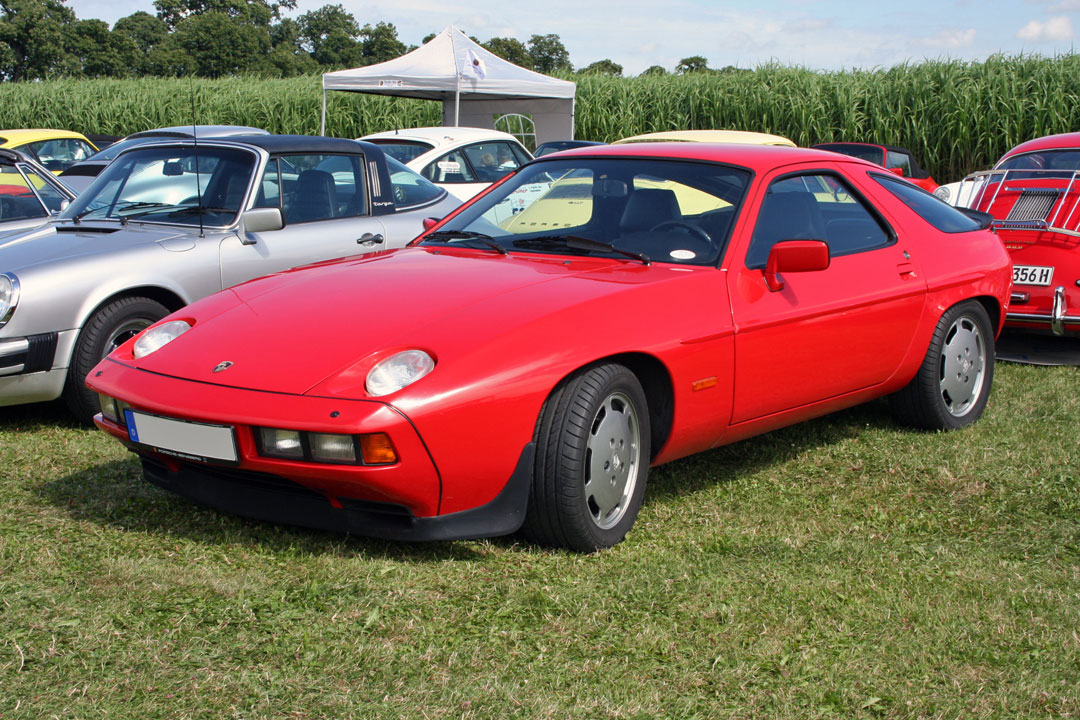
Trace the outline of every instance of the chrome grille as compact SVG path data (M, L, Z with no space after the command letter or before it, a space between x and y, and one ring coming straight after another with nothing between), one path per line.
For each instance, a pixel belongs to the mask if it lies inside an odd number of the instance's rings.
M1022 221L1045 220L1058 197L1058 193L1054 191L1049 192L1043 191L1023 191L1008 214L1007 221Z

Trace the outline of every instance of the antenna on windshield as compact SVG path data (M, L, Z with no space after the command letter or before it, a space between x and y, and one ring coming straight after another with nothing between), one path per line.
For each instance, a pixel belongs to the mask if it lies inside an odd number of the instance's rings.
M194 148L195 169L196 179L196 186L198 201L199 237L204 239L203 202L199 164L198 146L197 139L197 126L195 93L193 80L193 76L189 76L189 83L192 111L192 136Z

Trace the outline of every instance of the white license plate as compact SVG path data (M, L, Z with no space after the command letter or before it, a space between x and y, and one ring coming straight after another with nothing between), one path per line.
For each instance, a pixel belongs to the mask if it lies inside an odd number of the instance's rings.
M1014 284L1045 286L1049 286L1051 283L1054 267L1050 266L1037 266L1013 265L1013 280Z
M201 461L238 462L234 428L230 426L207 424L169 418L125 409L125 415L129 437L133 442L148 446L165 454L185 459Z

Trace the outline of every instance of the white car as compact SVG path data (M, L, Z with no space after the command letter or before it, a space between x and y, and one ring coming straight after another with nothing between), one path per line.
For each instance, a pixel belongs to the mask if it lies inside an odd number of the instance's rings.
M530 152L512 135L489 129L463 127L428 127L398 130L372 134L358 139L378 145L387 154L463 201L472 197L488 186L532 159Z

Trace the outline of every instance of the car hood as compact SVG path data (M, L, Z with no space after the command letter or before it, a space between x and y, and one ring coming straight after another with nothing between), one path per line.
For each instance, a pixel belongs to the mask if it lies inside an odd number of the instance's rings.
M575 258L434 249L427 247L385 252L312 266L254 280L206 298L171 316L194 321L192 329L162 349L140 360L130 361L130 344L115 357L155 373L221 385L294 394L342 394L361 398L364 378L375 361L401 350L421 348L439 359L472 351L518 328L602 298L709 268L678 268L602 258ZM213 371L220 363L233 363L225 370Z
M136 245L159 242L165 249L179 252L193 248L195 234L190 229L134 223L122 228L118 223L85 224L59 223L54 221L33 230L0 235L0 271L18 271L61 259L71 259L86 255L98 255L129 250Z

